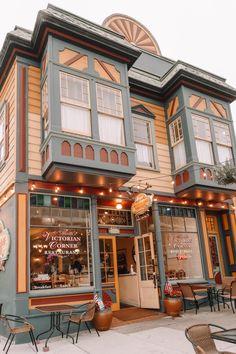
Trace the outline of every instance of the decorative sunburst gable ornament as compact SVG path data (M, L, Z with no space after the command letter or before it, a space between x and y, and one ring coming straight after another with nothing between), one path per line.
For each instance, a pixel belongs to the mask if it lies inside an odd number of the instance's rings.
M107 28L124 36L128 42L135 45L140 48L158 55L162 55L158 44L153 36L146 27L137 21L130 17L125 15L119 14L113 14L105 19L102 25Z
M9 256L10 248L10 235L7 229L8 228L5 228L4 224L0 219L0 271L5 271L5 264Z

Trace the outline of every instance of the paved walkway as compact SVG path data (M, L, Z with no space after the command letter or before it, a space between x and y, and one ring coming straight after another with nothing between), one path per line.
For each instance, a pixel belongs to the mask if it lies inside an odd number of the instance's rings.
M192 346L186 339L184 333L185 328L193 324L202 323L213 323L221 325L227 328L232 328L236 327L236 313L234 316L231 310L223 310L219 312L212 313L202 308L196 316L194 311L189 311L181 317L173 319L169 317L156 320L148 320L133 324L117 327L111 330L105 332L101 332L99 338L94 331L90 334L85 331L81 332L78 343L79 344L73 345L70 339L63 339L59 337L53 338L49 341L50 354L126 354L124 353L133 354L194 354ZM35 350L30 343L20 345L12 345L8 354L14 353L23 354L32 354ZM229 343L221 342L217 342L218 349L231 351L236 353L236 346ZM43 340L41 340L39 346L39 353L43 353ZM1 338L0 343L0 351L2 349L6 339Z

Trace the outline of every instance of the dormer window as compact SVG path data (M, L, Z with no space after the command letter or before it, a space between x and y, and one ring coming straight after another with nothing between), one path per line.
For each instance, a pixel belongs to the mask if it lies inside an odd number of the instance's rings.
M153 145L151 127L151 122L140 117L138 119L135 115L133 118L134 137L134 141L136 146L136 150L137 166L147 167L154 168L154 162Z

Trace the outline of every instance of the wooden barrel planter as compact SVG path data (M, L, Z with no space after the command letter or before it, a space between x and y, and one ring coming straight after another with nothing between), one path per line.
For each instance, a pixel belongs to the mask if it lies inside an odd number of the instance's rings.
M180 316L180 313L182 309L182 298L180 297L166 297L164 300L164 305L166 313L170 316L175 317Z
M94 320L93 320L95 328L99 331L105 331L110 329L112 321L113 316L112 314L112 310L109 308L104 309L106 310L95 312Z

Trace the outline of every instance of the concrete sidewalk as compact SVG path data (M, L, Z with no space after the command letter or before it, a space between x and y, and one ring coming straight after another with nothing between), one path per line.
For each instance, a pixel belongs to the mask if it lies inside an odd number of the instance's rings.
M181 317L172 319L168 317L156 320L147 320L133 324L117 327L105 332L101 332L99 338L94 331L90 334L86 331L81 332L78 343L73 345L70 338L64 339L57 337L50 339L49 344L49 353L56 354L112 354L155 354L194 354L194 351L190 343L186 340L184 332L185 328L191 325L199 323L214 323L229 328L236 328L236 315L232 314L232 311L227 309L219 312L210 312L205 309L201 309L196 316L194 311L189 311ZM26 354L36 352L31 344L23 344L19 345L12 345L8 353ZM217 345L218 349L231 351L236 353L236 346L229 343L217 341ZM38 346L39 353L43 353L44 340L41 340ZM4 347L5 339L1 338L0 347L0 351Z

